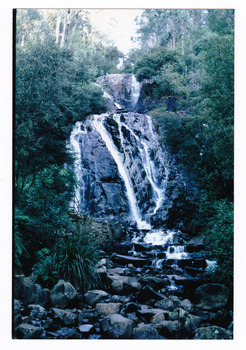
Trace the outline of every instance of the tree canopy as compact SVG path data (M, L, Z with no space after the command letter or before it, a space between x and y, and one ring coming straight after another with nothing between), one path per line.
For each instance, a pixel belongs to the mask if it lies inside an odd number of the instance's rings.
M133 70L140 82L148 78L152 83L152 94L163 101L159 108L149 112L154 116L162 128L164 144L175 156L181 170L191 172L194 176L195 185L200 189L201 198L194 210L194 217L190 218L196 232L204 232L207 236L207 252L218 260L221 266L220 277L230 281L232 276L233 226L233 176L234 168L233 164L234 120L234 11L229 9L221 10L185 9L175 10L146 9L137 21L139 26L137 39L141 47L130 54L134 64ZM178 104L177 112L167 111L166 100L171 97L175 98Z

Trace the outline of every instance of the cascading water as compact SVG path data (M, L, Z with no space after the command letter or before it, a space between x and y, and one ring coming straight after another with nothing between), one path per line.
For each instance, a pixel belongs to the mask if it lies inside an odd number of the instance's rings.
M71 149L76 153L75 172L80 188L76 189L75 196L79 201L77 208L97 217L120 217L128 221L130 213L130 220L136 223L138 230L134 233L133 242L146 244L154 246L170 246L166 253L168 259L186 258L187 254L179 247L171 247L177 231L173 230L152 229L151 220L157 215L166 199L166 190L169 179L169 170L168 157L165 150L161 147L150 116L133 112L125 112L123 113L107 113L100 115L92 115L82 124L77 122L70 138ZM131 79L131 103L134 107L139 99L140 85L132 74ZM117 107L112 96L105 92L105 96L112 100ZM114 83L117 75L113 75ZM161 264L155 259L159 265Z
M118 123L121 136L122 144L124 144L124 139L123 139L121 130L123 126L132 134L136 141L136 144L139 150L141 156L142 162L144 168L153 191L154 198L153 198L156 204L154 209L153 214L156 214L162 203L165 198L165 193L168 176L169 172L168 173L168 168L165 168L165 178L162 186L158 186L157 183L158 181L155 174L156 170L154 163L150 157L150 150L148 146L146 141L141 139L135 134L133 130L129 128L126 124L120 121L120 115L116 116L113 117ZM150 117L146 116L148 118L148 122L151 126L150 128L151 132L151 136L153 136L152 143L153 147L153 142L156 142L155 136L153 131L152 124Z
M105 116L103 115L101 116L95 116L92 123L102 138L106 145L109 151L116 163L119 171L119 173L123 180L126 188L126 192L133 219L136 222L139 229L151 229L150 225L145 221L141 219L141 217L137 203L136 198L131 181L130 177L124 165L123 161L122 156L118 151L113 142L110 136L104 126L103 123Z
M75 154L75 161L74 165L75 173L77 181L77 186L76 186L74 199L70 204L71 209L74 209L75 211L79 211L79 207L82 201L81 198L83 198L85 189L85 185L83 179L82 169L81 156L80 142L79 141L82 134L85 135L87 131L83 130L82 131L83 126L81 122L77 122L70 136L70 143L69 143L72 153Z
M131 97L132 102L132 106L135 107L136 103L137 104L139 97L141 86L141 84L139 83L134 75L132 75L131 90L132 90Z

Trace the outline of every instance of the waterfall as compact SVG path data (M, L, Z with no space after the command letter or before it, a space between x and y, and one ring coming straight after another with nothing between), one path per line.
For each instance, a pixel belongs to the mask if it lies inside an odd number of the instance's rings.
M133 107L137 104L139 97L141 86L141 84L137 81L135 76L132 74L131 88L131 92L132 106Z
M101 136L107 147L109 151L116 163L119 171L119 173L123 180L126 188L126 192L133 219L136 222L139 229L151 229L150 225L146 221L142 220L137 203L136 197L134 192L132 183L130 178L124 166L122 157L115 146L110 136L104 126L103 123L105 117L103 116L95 116L92 123L98 132Z
M77 209L103 217L104 213L114 212L118 207L118 212L122 211L120 202L126 197L131 218L140 230L151 230L150 218L156 215L166 198L166 188L168 183L169 171L165 149L161 149L158 140L158 136L154 130L151 118L147 115L131 112L126 113L95 115L91 116L83 123L77 121L70 138L70 145L75 154L75 172L78 183L75 195ZM163 234L152 230L152 236L147 235L146 242L150 240L154 245L157 238L161 241ZM124 193L120 194L120 184L117 175L123 183L125 189ZM115 174L114 165L116 168L119 175Z
M70 141L70 149L75 153L75 173L78 183L75 193L76 210L85 212L96 217L105 218L113 218L118 216L124 220L130 216L131 220L136 223L139 230L149 231L144 238L145 243L162 244L167 240L170 234L159 230L152 230L151 224L157 215L159 221L162 214L160 210L167 199L166 192L169 176L169 169L166 152L159 144L158 134L155 132L151 117L147 115L134 112L127 112L117 113L114 112L90 116L83 122L77 122L71 134ZM122 106L136 106L140 93L141 85L132 74L114 74L99 78L96 85L103 87L104 97L110 100L114 111L123 107L117 102L122 101ZM121 99L125 92L125 100Z
M178 259L187 258L188 254L185 251L185 247L180 245L174 246L176 245L170 245L167 250L166 253L166 257L169 259L173 259L177 260Z
M70 136L70 144L69 142L70 147L69 147L71 152L75 155L75 162L74 164L75 174L77 181L77 185L75 189L75 194L74 198L70 204L71 209L72 208L78 213L81 202L81 198L83 198L85 189L85 185L83 179L83 171L81 163L81 158L82 158L81 154L80 143L80 138L82 134L86 135L86 131L82 130L82 126L83 127L81 122L77 122L74 127ZM82 192L82 197L81 195Z
M121 129L123 125L131 134L132 134L136 141L136 146L138 147L141 157L143 166L147 175L149 181L153 190L154 196L154 200L156 204L154 209L153 214L156 214L162 203L165 198L166 183L168 176L168 168L166 168L165 180L165 184L162 186L158 186L155 172L156 172L154 163L151 159L149 153L150 149L147 144L147 142L142 139L135 134L134 131L125 124L120 122L120 114L113 117L117 121L121 135L122 145L124 145L124 141L122 135ZM155 135L153 131L152 122L149 116L147 116L149 125L150 125L151 135L153 137L152 142L153 146L153 140L157 141Z

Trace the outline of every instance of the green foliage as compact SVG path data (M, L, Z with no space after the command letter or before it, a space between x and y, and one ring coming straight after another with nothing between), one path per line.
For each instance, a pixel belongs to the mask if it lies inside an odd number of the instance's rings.
M88 224L84 226L78 225L73 232L59 236L56 243L51 251L45 248L37 253L37 262L33 268L33 273L36 277L36 279L44 285L50 288L60 279L64 279L72 284L82 292L86 292L89 288L93 288L97 286L100 281L99 276L95 270L95 267L99 257L99 250L95 242L91 241L89 236L91 228Z
M204 196L201 201L200 206L200 213L201 219L206 221L205 235L206 239L206 256L212 259L217 259L218 267L213 275L213 278L223 283L231 284L233 279L233 217L233 203L226 200L214 201L212 202L208 196Z
M16 215L15 223L19 233L16 238L16 252L19 259L18 264L22 263L25 273L29 273L31 265L35 255L35 251L43 247L52 246L55 235L69 225L69 205L75 185L75 178L69 166L73 162L73 158L67 147L67 143L74 123L78 120L82 120L90 113L101 113L105 111L106 104L101 91L97 86L90 83L91 76L73 57L73 53L68 50L61 50L52 39L41 42L37 41L31 45L27 44L22 48L17 48L16 55L15 126L14 136L15 146L15 191L14 195L15 205L27 220L21 220ZM24 250L30 253L30 259L22 259Z

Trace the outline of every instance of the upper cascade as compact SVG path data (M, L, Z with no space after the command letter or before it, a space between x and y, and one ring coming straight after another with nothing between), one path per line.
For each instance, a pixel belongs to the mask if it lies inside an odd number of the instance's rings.
M126 109L131 111L135 110L137 105L140 94L141 86L142 84L138 82L133 74L107 74L109 75L102 76L97 79L96 84L102 88L104 92L104 97L108 99L108 109L111 111L122 110Z

